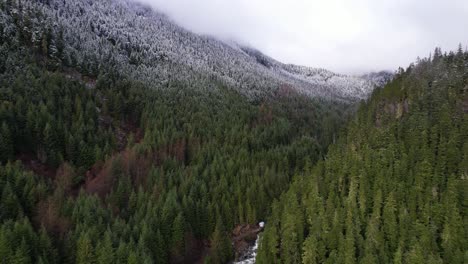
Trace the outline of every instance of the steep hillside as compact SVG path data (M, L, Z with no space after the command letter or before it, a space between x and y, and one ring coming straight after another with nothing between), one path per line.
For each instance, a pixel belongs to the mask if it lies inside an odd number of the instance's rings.
M162 16L123 1L1 1L0 7L0 263L226 263L234 258L230 234L236 227L255 223L269 215L271 201L279 197L289 184L293 174L321 157L351 113L351 106L342 100L328 100L303 95L285 84L273 92L262 86L245 88L216 77L229 55L200 53L192 45L219 45L226 49L223 43L191 34L171 24ZM180 54L205 57L214 64L199 64L202 60L186 60ZM220 63L216 70L206 69L211 75L199 69ZM252 57L238 50L247 61ZM249 95L257 93L254 101ZM246 70L246 80L251 78Z
M266 230L261 239L257 263L462 263L466 263L467 241L467 221L468 129L468 53L460 50L444 55L437 48L432 58L419 61L405 70L401 69L394 79L382 89L377 89L368 101L362 104L357 115L337 142L331 146L326 159L296 175L291 188L273 206L273 212L266 224Z
M197 35L178 26L165 16L145 6L129 0L77 1L43 0L39 1L21 1L21 5L12 7L14 16L10 18L4 14L0 17L3 30L3 38L8 38L18 33L33 46L49 55L58 63L54 66L62 64L69 67L78 68L82 74L96 76L104 69L117 69L121 74L155 87L160 88L171 86L170 81L176 79L187 84L202 83L209 90L213 80L219 81L242 92L249 97L255 99L270 95L281 86L287 85L306 95L324 97L331 99L352 100L366 98L374 87L374 83L364 78L339 75L323 70L282 64L253 49L242 47L236 44L227 44L212 37ZM11 19L16 19L17 28L13 27Z
M241 47L242 51L252 57L263 66L267 68L283 83L291 85L294 88L307 95L324 97L332 99L343 99L347 98L348 100L363 99L369 95L375 87L379 87L384 85L392 79L393 74L383 72L358 77L334 73L325 69L308 67L289 64L284 64L273 59L252 48Z

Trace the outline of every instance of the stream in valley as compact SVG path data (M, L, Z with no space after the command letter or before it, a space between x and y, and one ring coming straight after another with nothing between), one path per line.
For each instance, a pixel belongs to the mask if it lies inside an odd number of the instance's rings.
M240 260L236 262L233 263L236 264L255 264L259 243L260 238L260 234L258 234L256 239L255 244L250 247L245 255L242 260Z

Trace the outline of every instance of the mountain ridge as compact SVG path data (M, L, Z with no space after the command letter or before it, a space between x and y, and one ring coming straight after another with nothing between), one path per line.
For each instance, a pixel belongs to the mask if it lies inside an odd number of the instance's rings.
M82 0L70 2L51 0L35 3L25 2L28 8L40 10L47 19L51 33L55 38L62 35L64 40L63 54L59 57L72 67L79 68L89 74L97 75L101 67L118 67L121 73L128 77L156 87L169 87L171 79L210 89L212 80L217 80L235 89L250 98L255 98L267 96L283 85L287 85L308 96L326 98L334 100L353 100L365 99L376 86L373 81L364 78L333 73L327 70L281 63L255 49L236 44L228 43L211 36L196 34L176 24L165 14L144 4L130 0L111 0L96 2ZM34 20L31 32L43 34L40 23L34 28ZM49 50L55 50L54 43L49 43ZM103 65L102 61L109 62L109 65Z

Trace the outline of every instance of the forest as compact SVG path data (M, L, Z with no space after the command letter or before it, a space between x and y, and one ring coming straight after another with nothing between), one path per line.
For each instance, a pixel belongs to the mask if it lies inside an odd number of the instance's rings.
M293 175L321 158L348 116L349 103L304 97L286 85L270 96L255 100L248 99L224 83L212 81L210 90L200 87L204 82L192 84L172 80L165 84L152 86L131 78L100 60L85 62L99 67L82 67L67 63L62 56L66 41L61 34L45 33L39 36L23 27L29 20L12 11L15 1L2 5L2 15L8 17L0 32L0 126L0 260L6 263L190 263L202 259L206 263L226 263L234 258L229 234L237 224L256 223L270 213L270 203L286 189Z
M405 69L400 69L394 80L382 88L376 89L370 99L362 104L336 143L331 145L325 159L295 175L291 187L272 206L272 211L261 240L257 263L425 263L466 263L468 246L467 206L468 142L468 55L460 46L458 51L444 54L438 47L431 57L419 60Z
M135 36L122 34L122 39L114 39L111 30L93 23L83 7L93 1L68 2L74 16L49 6L65 4L55 0L25 1L8 0L0 2L0 263L230 263L235 257L231 239L233 229L240 225L266 221L256 263L466 263L468 248L467 210L468 144L468 52L460 48L456 52L443 53L438 47L429 58L420 59L406 69L400 69L390 83L374 90L369 99L363 101L334 99L327 90L326 98L299 92L289 85L271 86L261 92L263 85L271 83L257 76L250 77L252 91L226 80L239 73L227 73L222 79L197 70L194 63L171 61L164 56L178 51L158 51L150 57L147 45L130 42ZM80 35L77 28L64 28L61 22L85 16L81 21L92 33Z

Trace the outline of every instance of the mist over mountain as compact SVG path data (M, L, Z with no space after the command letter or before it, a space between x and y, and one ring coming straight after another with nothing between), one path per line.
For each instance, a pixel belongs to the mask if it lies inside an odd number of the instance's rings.
M226 43L213 37L195 34L175 24L166 16L146 6L133 1L117 0L92 2L86 1L49 1L48 5L32 4L32 8L38 8L45 14L50 34L63 35L64 41L61 57L68 66L78 65L86 71L96 74L101 67L115 67L123 74L151 85L167 86L170 78L194 84L194 80L207 83L213 80L221 81L248 96L254 98L270 93L285 85L309 96L317 96L333 99L352 100L366 98L376 83L359 77L336 74L326 70L283 64L254 49L241 46L235 43ZM45 28L42 24L35 24L33 20L32 28L26 28L41 35ZM94 61L107 61L106 65L94 65Z
M288 1L274 0L240 0L236 1L218 0L201 0L197 1L183 0L140 0L166 13L179 24L195 32L219 37L223 39L232 39L257 48L267 55L285 63L325 68L339 73L354 74L385 70L393 71L399 67L406 67L418 57L426 57L436 45L448 51L456 49L460 41L465 43L466 39L460 39L459 32L468 26L468 2L463 0L421 0L387 1L359 0L354 1L342 0L323 1L319 0L292 0Z
M456 50L444 52L437 46L430 55L395 71L379 71L356 75L339 74L326 69L284 63L247 44L187 29L161 11L130 0L0 0L0 263L160 263L164 264L341 263L402 263L464 263L467 251L465 195L464 189L468 172L468 54L461 43ZM346 16L349 5L338 0L312 3L319 6L337 5L338 14ZM355 26L348 24L331 33L354 34ZM253 13L261 16L265 10L256 9L259 0L251 3ZM363 0L353 4L371 9L372 5ZM322 33L334 27L321 27ZM388 44L387 49L402 50Z

